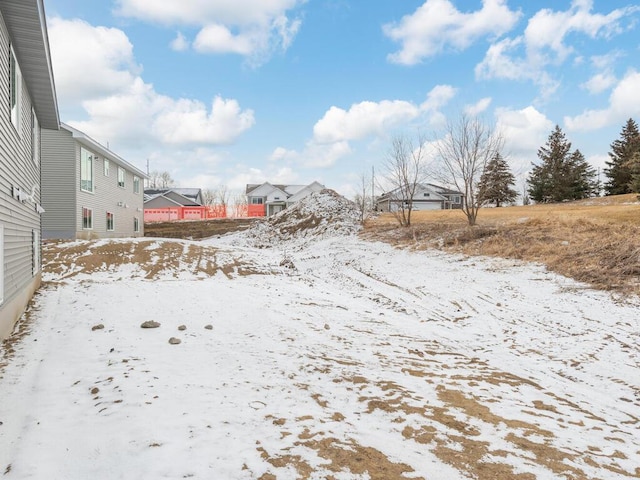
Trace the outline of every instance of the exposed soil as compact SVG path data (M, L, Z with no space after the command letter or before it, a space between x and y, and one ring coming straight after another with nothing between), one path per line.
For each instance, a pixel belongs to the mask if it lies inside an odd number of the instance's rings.
M248 218L236 218L232 219L220 219L193 221L165 222L161 222L145 223L145 236L147 237L192 239L196 240L215 236L246 229L260 219Z

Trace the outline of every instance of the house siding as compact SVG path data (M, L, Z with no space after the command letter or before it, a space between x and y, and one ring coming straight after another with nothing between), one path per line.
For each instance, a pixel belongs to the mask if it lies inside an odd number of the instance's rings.
M60 238L69 239L74 238L76 229L75 216L76 193L75 186L75 172L74 165L66 160L75 156L75 143L70 132L64 130L56 131L42 129L41 141L44 147L42 151L42 201L45 211L42 216L42 235L43 239Z
M43 168L54 169L62 165L66 176L64 185L55 186L47 185L46 191L45 216L50 211L60 209L52 216L58 223L47 223L47 227L43 234L43 238L71 238L84 239L130 237L144 236L143 185L144 177L123 165L114 157L107 157L94 146L75 137L63 127L58 131L48 131L43 137ZM81 191L80 172L80 160L82 147L93 155L93 192ZM92 209L92 229L83 229L82 208ZM118 167L125 169L125 187L118 186ZM112 213L114 217L114 230L107 230L107 212ZM134 176L139 178L139 192L134 194ZM104 175L104 165L105 157L109 162L109 175ZM139 232L134 232L134 218L138 218ZM54 200L52 204L47 203L49 199ZM56 225L65 225L61 229ZM62 150L56 151L59 146Z
M31 126L32 104L26 85L22 77L20 104L20 122L17 128L12 124L10 106L10 38L1 13L0 14L0 215L0 223L3 227L3 289L0 305L0 338L4 338L10 332L33 292L40 283L40 271L34 271L33 231L40 232L40 217L35 205L40 203L40 170L38 162L34 162L32 155L32 131ZM13 195L14 188L18 188L33 197L25 201L16 200Z

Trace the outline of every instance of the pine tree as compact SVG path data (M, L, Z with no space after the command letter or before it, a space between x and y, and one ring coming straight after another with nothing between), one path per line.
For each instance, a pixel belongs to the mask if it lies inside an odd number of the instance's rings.
M487 164L481 176L478 185L478 204L495 203L496 207L500 207L503 204L513 203L516 199L518 194L516 190L511 187L515 184L515 178L511 171L507 162L498 152Z
M626 164L629 166L631 173L631 179L629 185L630 191L636 193L640 193L640 151L635 153L631 160Z
M528 178L529 188L529 192L531 199L538 203L545 202L557 202L569 198L570 183L571 181L567 176L568 173L567 168L571 144L557 124L549 137L545 146L540 147L538 151L538 156L542 162L540 165L535 165Z
M532 200L539 202L557 202L591 197L597 195L599 190L595 169L589 165L579 150L571 152L571 144L566 138L560 127L556 126L550 135L545 146L541 147L538 151L538 156L542 162L538 165L534 165L528 179L529 188L528 192Z
M598 195L600 187L597 177L597 171L586 160L583 154L578 149L570 155L568 166L568 170L571 176L571 186L568 199L574 200L593 197Z
M637 123L630 117L624 126L620 135L620 139L616 140L611 144L610 161L606 162L607 168L603 171L609 180L605 185L605 191L607 195L613 195L629 193L634 189L631 188L633 160L635 155L640 152L640 134Z

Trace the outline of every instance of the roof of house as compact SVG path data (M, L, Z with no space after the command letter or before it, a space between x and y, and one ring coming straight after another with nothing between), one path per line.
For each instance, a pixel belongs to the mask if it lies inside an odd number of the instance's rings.
M83 145L97 153L143 178L148 178L148 175L110 150L99 143L84 133L64 123L60 123L61 128L70 132L73 138Z
M427 190L435 193L439 195L464 195L460 192L443 187L430 183L426 183L424 184L418 184L416 191L416 193ZM402 189L398 187L390 191L383 193L378 197L378 201L386 199L393 196ZM393 197L396 199L398 197Z
M285 193L289 196L295 195L304 189L315 184L322 185L315 181L308 185L296 185L274 184L270 184L269 182L265 182L261 184L247 184L245 192L248 196L255 190L265 185L269 185L275 189L279 189Z
M40 124L44 128L55 130L59 129L59 117L53 72L50 54L43 0L1 0L0 5L0 10L11 39L13 48Z
M201 205L200 201L198 198L201 194L201 189L197 188L169 188L165 189L144 189L144 201L147 202L153 199L161 196L170 199L169 195L177 196L178 200L181 198L185 201L180 201L179 204L184 206ZM179 203L174 198L170 200Z

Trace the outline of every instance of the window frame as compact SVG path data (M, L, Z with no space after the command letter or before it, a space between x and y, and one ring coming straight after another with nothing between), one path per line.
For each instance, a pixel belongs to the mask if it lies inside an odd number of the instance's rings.
M40 231L36 229L32 229L32 276L36 276L41 270L41 252Z
M127 187L126 186L126 173L125 169L120 166L118 166L118 176L117 181L118 187L123 188Z
M133 228L134 226L134 233L139 233L140 231L140 222L139 217L135 216L133 219L134 223Z
M251 204L254 205L263 205L264 203L264 199L261 197L252 197L251 200Z
M134 175L133 178L133 190L134 194L139 194L140 192L140 179L138 176Z
M111 212L106 212L106 231L110 232L115 230L115 215Z
M109 159L105 158L103 160L103 174L108 177L110 174L110 163Z
M89 193L94 193L95 186L94 177L94 163L95 155L90 151L81 146L80 149L80 190ZM85 165L89 166L90 175L91 179L85 179L86 171L84 176L83 174L83 170L86 170L86 166L83 168L85 164L85 160L89 162ZM89 186L88 188L84 182L89 182ZM83 154L86 155L86 159L83 158Z
M10 114L11 122L18 134L21 134L20 124L21 120L22 94L22 74L13 48L11 45L10 50L10 93L9 97L10 101Z
M37 166L40 162L40 128L39 121L35 112L35 110L32 106L31 110L32 116L32 157L33 163Z
M82 230L93 230L93 209L86 207L82 207ZM87 212L87 215L85 215L85 212Z

